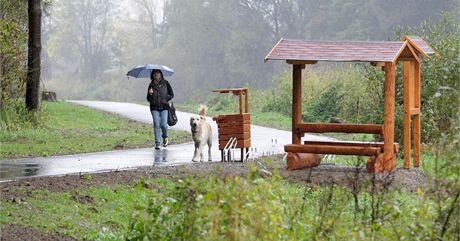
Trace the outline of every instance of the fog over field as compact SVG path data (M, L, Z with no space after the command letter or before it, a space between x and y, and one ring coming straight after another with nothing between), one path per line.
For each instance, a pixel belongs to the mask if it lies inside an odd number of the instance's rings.
M207 0L134 0L112 1L108 0L76 1L55 0L46 11L43 21L43 55L42 87L57 92L59 98L135 101L144 101L148 79L126 78L126 72L134 66L149 63L161 63L174 69L176 73L169 79L176 93L176 101L182 101L192 97L198 99L209 94L212 89L247 85L256 88L267 88L272 86L273 78L289 66L281 61L275 61L264 64L263 59L280 38L288 38L329 41L334 40L396 40L395 31L401 26L418 26L424 21L435 21L446 11L454 16L459 3L455 0L395 1L360 0L346 1L264 0L237 0L229 1Z

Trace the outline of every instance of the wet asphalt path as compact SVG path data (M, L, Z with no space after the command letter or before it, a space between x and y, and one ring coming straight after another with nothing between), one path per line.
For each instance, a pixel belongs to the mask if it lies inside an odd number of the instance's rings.
M0 160L0 180L4 181L23 177L57 175L63 175L73 173L82 173L129 169L143 166L166 165L174 165L190 163L193 156L194 148L192 142L176 145L171 145L160 150L154 150L154 148L148 148L91 153L60 156L31 158L8 160ZM291 142L291 132L251 125L251 141L250 158L271 154L284 153L283 146ZM129 103L94 101L68 101L70 102L118 114L125 117L144 123L152 124L152 119L148 106ZM178 123L170 129L190 131L189 121L190 117L195 114L177 111ZM208 121L211 125L213 129L213 144L212 153L213 161L220 161L221 157L217 142L217 124L208 116ZM326 138L316 136L306 135L303 139L321 139ZM232 156L239 160L240 156L239 149L235 149Z

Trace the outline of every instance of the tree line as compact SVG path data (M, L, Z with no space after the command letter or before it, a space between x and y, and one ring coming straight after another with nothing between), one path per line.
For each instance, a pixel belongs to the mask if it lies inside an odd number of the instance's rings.
M42 22L42 44L41 89L52 89L62 98L125 100L144 100L146 80L126 79L125 73L135 65L155 62L165 64L177 70L171 82L177 94L177 100L182 101L188 98L199 98L214 88L234 87L248 85L261 89L273 87L273 77L287 66L282 63L263 63L263 58L281 37L317 40L388 40L394 38L394 31L397 26L415 26L427 18L437 19L441 12L458 10L458 1L452 0L403 1L351 0L342 1L332 0L325 1L299 0L241 0L229 1L207 0L126 0L120 1L98 0L70 1L41 1L44 11ZM0 4L1 14L2 43L1 48L2 103L7 99L23 97L27 81L26 58L27 33L28 29L27 1L5 0Z

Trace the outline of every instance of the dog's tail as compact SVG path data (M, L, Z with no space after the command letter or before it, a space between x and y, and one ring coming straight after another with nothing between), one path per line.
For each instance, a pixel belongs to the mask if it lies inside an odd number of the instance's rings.
M206 105L201 104L199 108L199 115L202 116L206 116L207 109L208 109Z

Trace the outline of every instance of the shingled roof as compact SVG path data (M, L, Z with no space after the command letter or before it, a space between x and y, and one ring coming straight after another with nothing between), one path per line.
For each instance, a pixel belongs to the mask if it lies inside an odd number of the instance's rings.
M417 53L421 53L425 56L434 52L421 38L415 37L408 37L404 41L356 42L352 42L338 41L334 42L318 41L313 41L286 39L281 39L273 48L265 58L265 62L271 59L274 60L323 61L354 62L395 62L404 49L408 45L413 46Z

